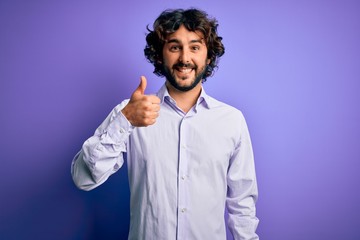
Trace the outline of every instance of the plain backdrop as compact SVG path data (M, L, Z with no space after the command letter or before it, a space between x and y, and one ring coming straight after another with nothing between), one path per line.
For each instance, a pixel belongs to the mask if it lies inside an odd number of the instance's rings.
M303 1L281 0L241 0L237 1L183 0L123 1L117 0L89 1L0 0L0 239L126 239L129 225L129 191L126 165L99 188L89 192L78 190L73 184L70 173L70 165L73 157L116 104L129 97L138 84L140 75L145 75L149 81L146 93L155 93L165 80L152 74L153 68L146 60L143 53L147 25L151 26L156 17L165 9L196 7L203 9L219 21L219 33L223 38L226 50L213 77L209 78L204 86L208 94L241 110L246 117L253 142L259 189L257 212L260 221L258 232L262 240L360 240L360 194L359 190L360 176L360 107L360 2L353 0L307 0Z

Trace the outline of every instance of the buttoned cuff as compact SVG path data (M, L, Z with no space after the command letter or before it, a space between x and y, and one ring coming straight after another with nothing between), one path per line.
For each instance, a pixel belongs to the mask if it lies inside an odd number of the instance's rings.
M128 136L130 135L134 128L131 124L122 113L120 110L118 113L111 122L106 130L107 133L110 138L116 143L120 143L127 142Z

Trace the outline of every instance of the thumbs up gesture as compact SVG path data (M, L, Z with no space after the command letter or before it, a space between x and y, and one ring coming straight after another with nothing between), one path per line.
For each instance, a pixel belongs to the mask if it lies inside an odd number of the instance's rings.
M133 126L139 127L143 127L151 125L155 123L156 119L159 115L160 105L160 100L157 96L149 95L144 95L147 84L146 78L142 75L140 84L131 96L129 103L121 110L123 114Z

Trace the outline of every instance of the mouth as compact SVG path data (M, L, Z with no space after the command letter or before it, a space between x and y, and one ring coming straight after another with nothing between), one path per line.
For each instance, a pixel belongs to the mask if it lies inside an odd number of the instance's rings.
M178 67L174 69L177 69L175 70L182 74L186 75L192 72L193 68Z

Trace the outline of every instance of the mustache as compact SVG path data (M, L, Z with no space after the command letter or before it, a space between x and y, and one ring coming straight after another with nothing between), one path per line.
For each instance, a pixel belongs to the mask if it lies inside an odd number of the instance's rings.
M185 63L179 62L175 64L174 63L173 68L192 68L196 69L197 67L198 66L193 64L187 63Z

